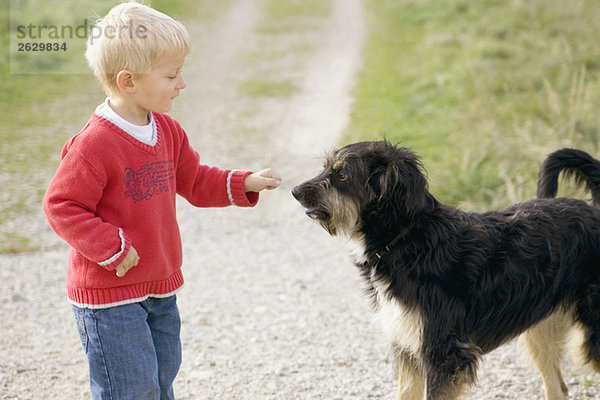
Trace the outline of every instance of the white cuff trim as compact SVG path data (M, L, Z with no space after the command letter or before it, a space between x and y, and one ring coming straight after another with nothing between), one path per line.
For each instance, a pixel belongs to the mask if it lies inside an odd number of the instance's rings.
M236 205L236 204L233 197L231 185L231 180L233 176L234 173L238 171L236 170L231 170L227 178L227 191L228 197L232 205Z
M119 234L121 241L121 247L120 251L107 260L98 263L98 265L103 266L109 265L118 259L123 253L124 252L126 243L125 238L123 232L121 228L119 228Z

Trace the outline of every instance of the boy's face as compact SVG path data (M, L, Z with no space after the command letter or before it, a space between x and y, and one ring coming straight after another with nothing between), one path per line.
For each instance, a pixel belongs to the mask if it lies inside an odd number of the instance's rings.
M180 90L185 88L186 84L181 71L185 60L175 60L165 57L158 60L151 70L150 74L143 74L134 78L136 90L135 96L137 105L143 108L154 112L165 113L171 109L174 98L178 96Z

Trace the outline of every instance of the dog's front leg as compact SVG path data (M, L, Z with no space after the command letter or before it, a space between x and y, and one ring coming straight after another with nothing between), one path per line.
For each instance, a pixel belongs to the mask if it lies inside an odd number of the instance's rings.
M448 375L440 371L428 371L426 378L426 400L453 400L458 399L459 396L463 394L466 384L465 374L462 372L458 372L452 375Z
M427 345L424 352L424 357L426 376L426 400L453 400L458 398L464 391L467 386L473 384L476 379L476 372L478 360L481 353L481 349L468 340L458 340L454 337L451 337L441 341Z
M398 384L398 400L423 400L425 382L423 378L422 372L418 366L416 359L404 350L397 350L396 355L397 380Z

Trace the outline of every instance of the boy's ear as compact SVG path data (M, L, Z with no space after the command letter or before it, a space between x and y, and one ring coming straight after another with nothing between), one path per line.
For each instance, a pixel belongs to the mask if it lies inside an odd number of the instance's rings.
M122 70L117 74L116 81L117 87L124 92L128 94L131 94L135 92L134 76L133 73L127 70Z

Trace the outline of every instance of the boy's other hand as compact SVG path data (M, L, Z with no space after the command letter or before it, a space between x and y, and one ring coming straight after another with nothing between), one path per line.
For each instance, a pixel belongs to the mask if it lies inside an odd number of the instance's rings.
M133 246L130 246L129 252L120 264L116 267L116 273L117 277L122 277L133 267L137 265L140 259L137 252Z
M245 192L259 192L265 189L270 190L277 188L281 183L281 178L276 172L269 168L249 175L245 179L244 184L244 188Z

